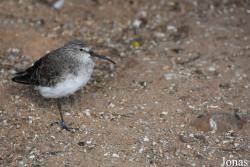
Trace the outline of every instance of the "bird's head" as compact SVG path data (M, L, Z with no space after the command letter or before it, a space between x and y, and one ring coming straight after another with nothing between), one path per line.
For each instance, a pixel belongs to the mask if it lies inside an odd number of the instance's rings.
M64 49L65 47L66 49L71 51L73 53L77 55L84 56L86 58L95 57L106 60L114 64L115 64L115 62L109 58L105 56L101 55L98 54L94 52L81 41L79 40L73 40L69 42L64 45Z

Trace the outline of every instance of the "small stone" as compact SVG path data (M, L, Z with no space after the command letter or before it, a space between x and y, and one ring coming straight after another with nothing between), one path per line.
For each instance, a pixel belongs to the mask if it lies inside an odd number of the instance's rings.
M194 142L197 140L193 137L195 136L185 135L183 134L179 136L180 141L184 143L189 143Z
M108 107L113 108L115 107L115 104L111 103L110 103Z
M176 109L176 111L178 114L182 114L183 112L183 110L181 109Z
M170 72L171 73L166 73L165 72L164 77L166 80L170 80L175 79L179 77L179 74L174 73Z
M86 129L86 125L84 124L83 124L79 127L83 130Z
M165 34L161 32L155 32L154 34L156 38L164 38L165 36Z
M68 112L64 112L66 113L63 115L68 116L70 116L72 114Z
M168 115L168 112L163 112L160 114L164 115Z
M145 87L147 86L147 82L145 81L140 81L138 82L140 86Z
M149 139L146 135L143 140L145 142L149 142Z
M210 66L209 68L208 66L208 71L212 72L216 71L216 68L214 66Z
M24 161L20 160L18 162L19 165L23 166L24 165Z
M141 154L143 153L144 149L144 147L141 147L138 152Z
M6 125L8 124L7 121L8 120L3 120L3 125L7 126Z
M240 144L238 143L234 143L234 147L239 148L240 146Z
M167 116L168 114L169 113L164 111L162 112L161 112L160 116L161 118Z
M141 26L142 22L141 20L137 19L135 20L134 20L132 24L134 26L132 27L139 28Z
M113 152L112 157L119 158L120 156L118 154L114 153Z
M177 28L175 26L169 25L167 26L167 30L168 30L172 31L177 32Z
M194 134L190 133L192 134L188 134L190 135L188 136L193 138L194 136Z
M33 159L35 158L35 155L32 155L28 158Z
M14 69L10 69L9 72L11 74L15 74L17 71Z
M91 144L92 142L93 141L90 140L86 141L86 144Z
M33 117L32 116L28 116L28 123L31 124L33 123Z
M170 67L166 65L161 69L165 70L165 71L170 69Z
M82 112L86 115L86 116L91 117L90 109L87 109Z
M103 155L106 156L110 155L110 152L108 152Z

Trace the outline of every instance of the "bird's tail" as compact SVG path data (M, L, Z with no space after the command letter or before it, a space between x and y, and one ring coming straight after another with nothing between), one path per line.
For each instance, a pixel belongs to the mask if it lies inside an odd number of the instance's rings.
M25 84L31 84L30 79L30 75L29 75L25 72L19 72L15 74L15 75L11 80L18 83Z

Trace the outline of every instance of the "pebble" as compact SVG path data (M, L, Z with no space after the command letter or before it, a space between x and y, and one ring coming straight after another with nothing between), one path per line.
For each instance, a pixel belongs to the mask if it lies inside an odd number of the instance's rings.
M142 22L141 20L137 19L135 20L134 20L132 24L134 26L132 27L139 28L141 26Z
M165 38L166 35L164 33L160 32L155 32L154 35L156 38Z
M183 134L179 136L180 141L184 143L189 143L197 141L198 140L194 138L193 134L191 135L192 134L188 135Z
M145 142L149 142L149 139L146 135L143 140Z
M180 114L184 113L182 109L176 109L176 113Z
M86 140L86 144L91 144L92 142L92 140L88 140L87 142Z
M33 117L32 116L28 116L28 123L31 124L33 123Z
M113 108L115 107L115 104L111 103L108 105L108 107Z
M143 145L139 150L138 152L141 154L143 153L144 149Z
M211 67L208 67L208 71L213 72L217 71L215 70L217 69L213 66L209 66Z
M68 112L64 112L66 113L63 115L68 116L70 116L72 114Z
M28 158L33 159L35 158L35 155L32 155Z
M168 115L168 112L164 112L166 111L162 112L161 111L160 117L164 117Z
M118 154L114 153L113 152L112 157L119 158L120 156Z
M108 152L104 154L105 157L110 155L110 152Z
M168 112L163 112L160 114L164 115L168 115Z
M175 26L169 25L167 26L167 30L168 30L172 31L177 32L177 28Z
M3 120L3 124L4 126L8 125L7 120Z
M87 109L82 112L86 115L86 116L91 117L90 109Z
M179 74L174 73L170 72L171 73L166 73L165 72L164 77L166 80L170 80L175 79L179 77Z

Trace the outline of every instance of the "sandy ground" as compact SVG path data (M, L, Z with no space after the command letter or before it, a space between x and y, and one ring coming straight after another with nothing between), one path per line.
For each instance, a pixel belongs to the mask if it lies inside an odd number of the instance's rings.
M219 167L223 162L223 157L227 160L237 160L238 167L243 159L250 167L250 128L249 124L250 116L250 21L250 1L244 0L213 0L209 1L197 0L157 0L153 1L141 0L118 1L114 0L78 0L66 1L64 6L56 12L40 0L1 0L0 5L0 137L0 166L30 166L34 167L47 166L69 167L74 166L94 167L143 166L153 167L170 166L178 166ZM118 63L115 67L104 61L96 60L96 67L91 82L82 90L73 95L74 100L67 100L64 105L66 122L71 126L80 128L78 132L73 133L62 130L57 126L50 126L50 123L59 119L57 108L53 100L44 99L30 87L14 83L10 81L11 76L17 71L25 68L48 51L56 48L73 38L81 39L91 46L95 51L108 56Z

